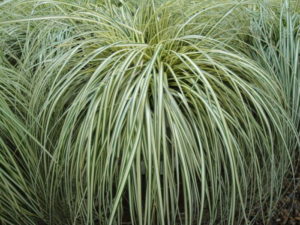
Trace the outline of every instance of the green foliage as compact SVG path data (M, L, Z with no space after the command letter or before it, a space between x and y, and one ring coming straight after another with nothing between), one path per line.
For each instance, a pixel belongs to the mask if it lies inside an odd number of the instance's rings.
M263 4L260 8L259 16L254 18L251 28L252 42L253 48L250 49L253 58L257 61L267 70L269 74L277 78L285 93L287 101L287 105L289 113L298 131L300 132L300 63L299 59L300 51L300 21L299 6L292 2L285 1L280 10L272 10Z
M299 23L290 24L283 35L278 38L263 35L264 29L258 30L260 19L251 27L244 13L257 13L261 16L265 9L275 14L281 5L274 8L253 3L219 0L213 3L209 1L158 1L144 0L137 3L131 0L118 2L102 1L45 1L33 0L29 1L7 1L0 4L0 201L0 222L4 224L46 225L73 224L118 224L127 223L143 225L159 224L164 225L185 224L250 224L259 217L267 221L282 191L283 178L290 168L296 141L294 124L299 122L299 94L295 77L299 78L299 36L290 37L284 34L295 31ZM253 32L250 39L256 51L241 49L246 30ZM274 40L279 46L272 55L268 53ZM284 65L287 55L292 65ZM281 28L283 23L271 20ZM265 42L270 43L268 51L264 46ZM288 78L283 77L286 71L290 71ZM283 51L286 57L279 56Z

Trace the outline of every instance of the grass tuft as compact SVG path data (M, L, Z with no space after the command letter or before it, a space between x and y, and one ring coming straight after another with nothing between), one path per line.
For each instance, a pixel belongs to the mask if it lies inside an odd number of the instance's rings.
M244 12L249 12L254 3L219 0L213 3L209 1L156 1L144 0L137 4L133 1L110 2L33 0L29 1L8 1L0 4L0 39L0 194L0 220L4 224L56 224L112 224L167 225L182 224L186 225L203 224L252 224L258 217L267 222L282 190L283 179L291 165L296 138L292 122L299 123L299 102L295 78L299 75L298 49L299 39L284 34L296 30L296 23L288 22L290 30L284 30L275 53L266 50L263 29L256 32L262 35L260 39L253 39L257 50L253 55L240 50L241 34L248 23L243 17ZM284 49L290 49L286 54L293 64L284 65L286 58L279 55ZM289 71L290 77L281 79L282 71ZM294 81L291 86L282 85L283 80L289 83L290 79ZM280 61L277 68L271 67L279 57ZM260 20L256 20L258 25L250 28L260 28ZM293 109L286 108L289 103Z

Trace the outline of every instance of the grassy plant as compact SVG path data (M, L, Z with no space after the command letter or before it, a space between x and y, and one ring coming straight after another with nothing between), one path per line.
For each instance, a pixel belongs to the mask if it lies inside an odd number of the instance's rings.
M288 102L289 112L296 127L300 132L300 63L299 59L300 49L300 25L299 2L283 1L278 8L278 4L273 5L263 4L260 6L260 10L254 18L251 28L253 39L252 57L260 63L269 73L278 79L285 93Z
M1 188L0 206L3 210L0 215L3 224L99 224L121 224L126 222L142 225L158 224L165 225L182 224L189 225L205 223L212 224L250 224L256 216L268 217L281 189L282 181L290 162L290 137L293 133L284 108L285 96L277 82L255 62L232 46L237 42L239 26L236 22L247 5L228 1L219 1L217 5L208 1L173 1L143 1L138 6L131 1L120 4L105 4L73 3L66 1L17 1L4 4L0 21L2 35L1 50L6 67L0 71L3 77L10 75L7 67L13 67L13 79L0 78L5 86L17 78L18 89L13 84L13 100L17 100L18 106L1 104L0 112L16 116L7 119L2 113L0 123L1 139L10 140L13 146L1 141L1 167L3 172L0 176ZM7 102L10 98L5 90L0 89L0 101ZM10 111L19 108L21 113ZM23 90L29 91L24 96ZM13 154L16 150L20 155Z
M17 223L30 224L37 224L38 219L42 210L39 207L37 195L38 193L39 180L38 154L34 151L33 147L38 141L29 133L24 121L29 114L26 112L28 104L25 96L29 95L27 87L28 84L24 78L23 74L19 74L15 68L9 65L3 56L1 59L0 74L0 160L0 220L1 224L13 224Z

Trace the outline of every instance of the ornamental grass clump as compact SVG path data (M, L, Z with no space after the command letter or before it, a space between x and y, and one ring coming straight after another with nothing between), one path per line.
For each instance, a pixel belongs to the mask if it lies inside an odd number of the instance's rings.
M300 63L299 59L300 51L300 7L299 2L289 1L284 1L279 5L282 7L275 7L276 3L270 4L261 4L258 14L253 16L252 25L250 28L252 38L250 43L254 47L249 49L253 58L263 66L268 72L271 75L278 79L283 90L286 96L289 114L293 121L298 132L300 132Z
M290 164L290 138L295 137L285 106L286 98L278 82L258 63L237 49L239 32L245 29L241 13L247 11L248 4L219 0L218 4L207 1L152 1L144 0L137 4L131 1L114 4L107 1L101 4L75 3L68 1L34 1L9 2L3 5L0 23L3 39L1 50L7 66L13 66L16 80L20 79L26 94L12 97L22 106L9 105L8 109L22 108L22 113L14 112L23 129L15 127L20 133L0 137L8 139L12 144L1 145L1 157L10 158L0 163L4 175L0 175L1 193L8 197L0 196L0 221L4 224L135 224L145 225L158 224L164 225L185 224L249 224L258 217L267 220L282 190L282 180ZM8 9L14 9L14 14L7 15ZM13 40L18 40L18 45L13 45ZM15 187L18 191L11 191L10 187ZM0 114L5 121L9 119Z
M28 84L24 78L23 74L19 74L15 68L9 66L8 62L0 55L0 146L0 220L1 224L34 224L35 218L39 217L40 206L36 197L37 193L37 188L40 184L39 179L38 161L40 152L38 153L33 150L33 146L37 143L33 135L28 132L28 128L25 123L25 118L31 115L27 111L28 103L25 96L29 94L26 87ZM44 148L40 145L41 150Z

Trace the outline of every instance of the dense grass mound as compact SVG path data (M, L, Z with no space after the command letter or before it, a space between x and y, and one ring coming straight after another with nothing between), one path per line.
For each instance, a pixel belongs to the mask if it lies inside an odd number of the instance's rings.
M0 189L0 221L4 224L81 224L160 224L164 225L185 224L250 224L257 216L267 220L282 190L282 180L290 166L296 138L286 102L288 97L274 75L267 69L240 50L242 39L250 24L243 16L251 11L253 5L222 0L212 3L208 1L139 1L105 1L89 3L85 1L33 1L3 2L0 9L1 66L0 71Z

